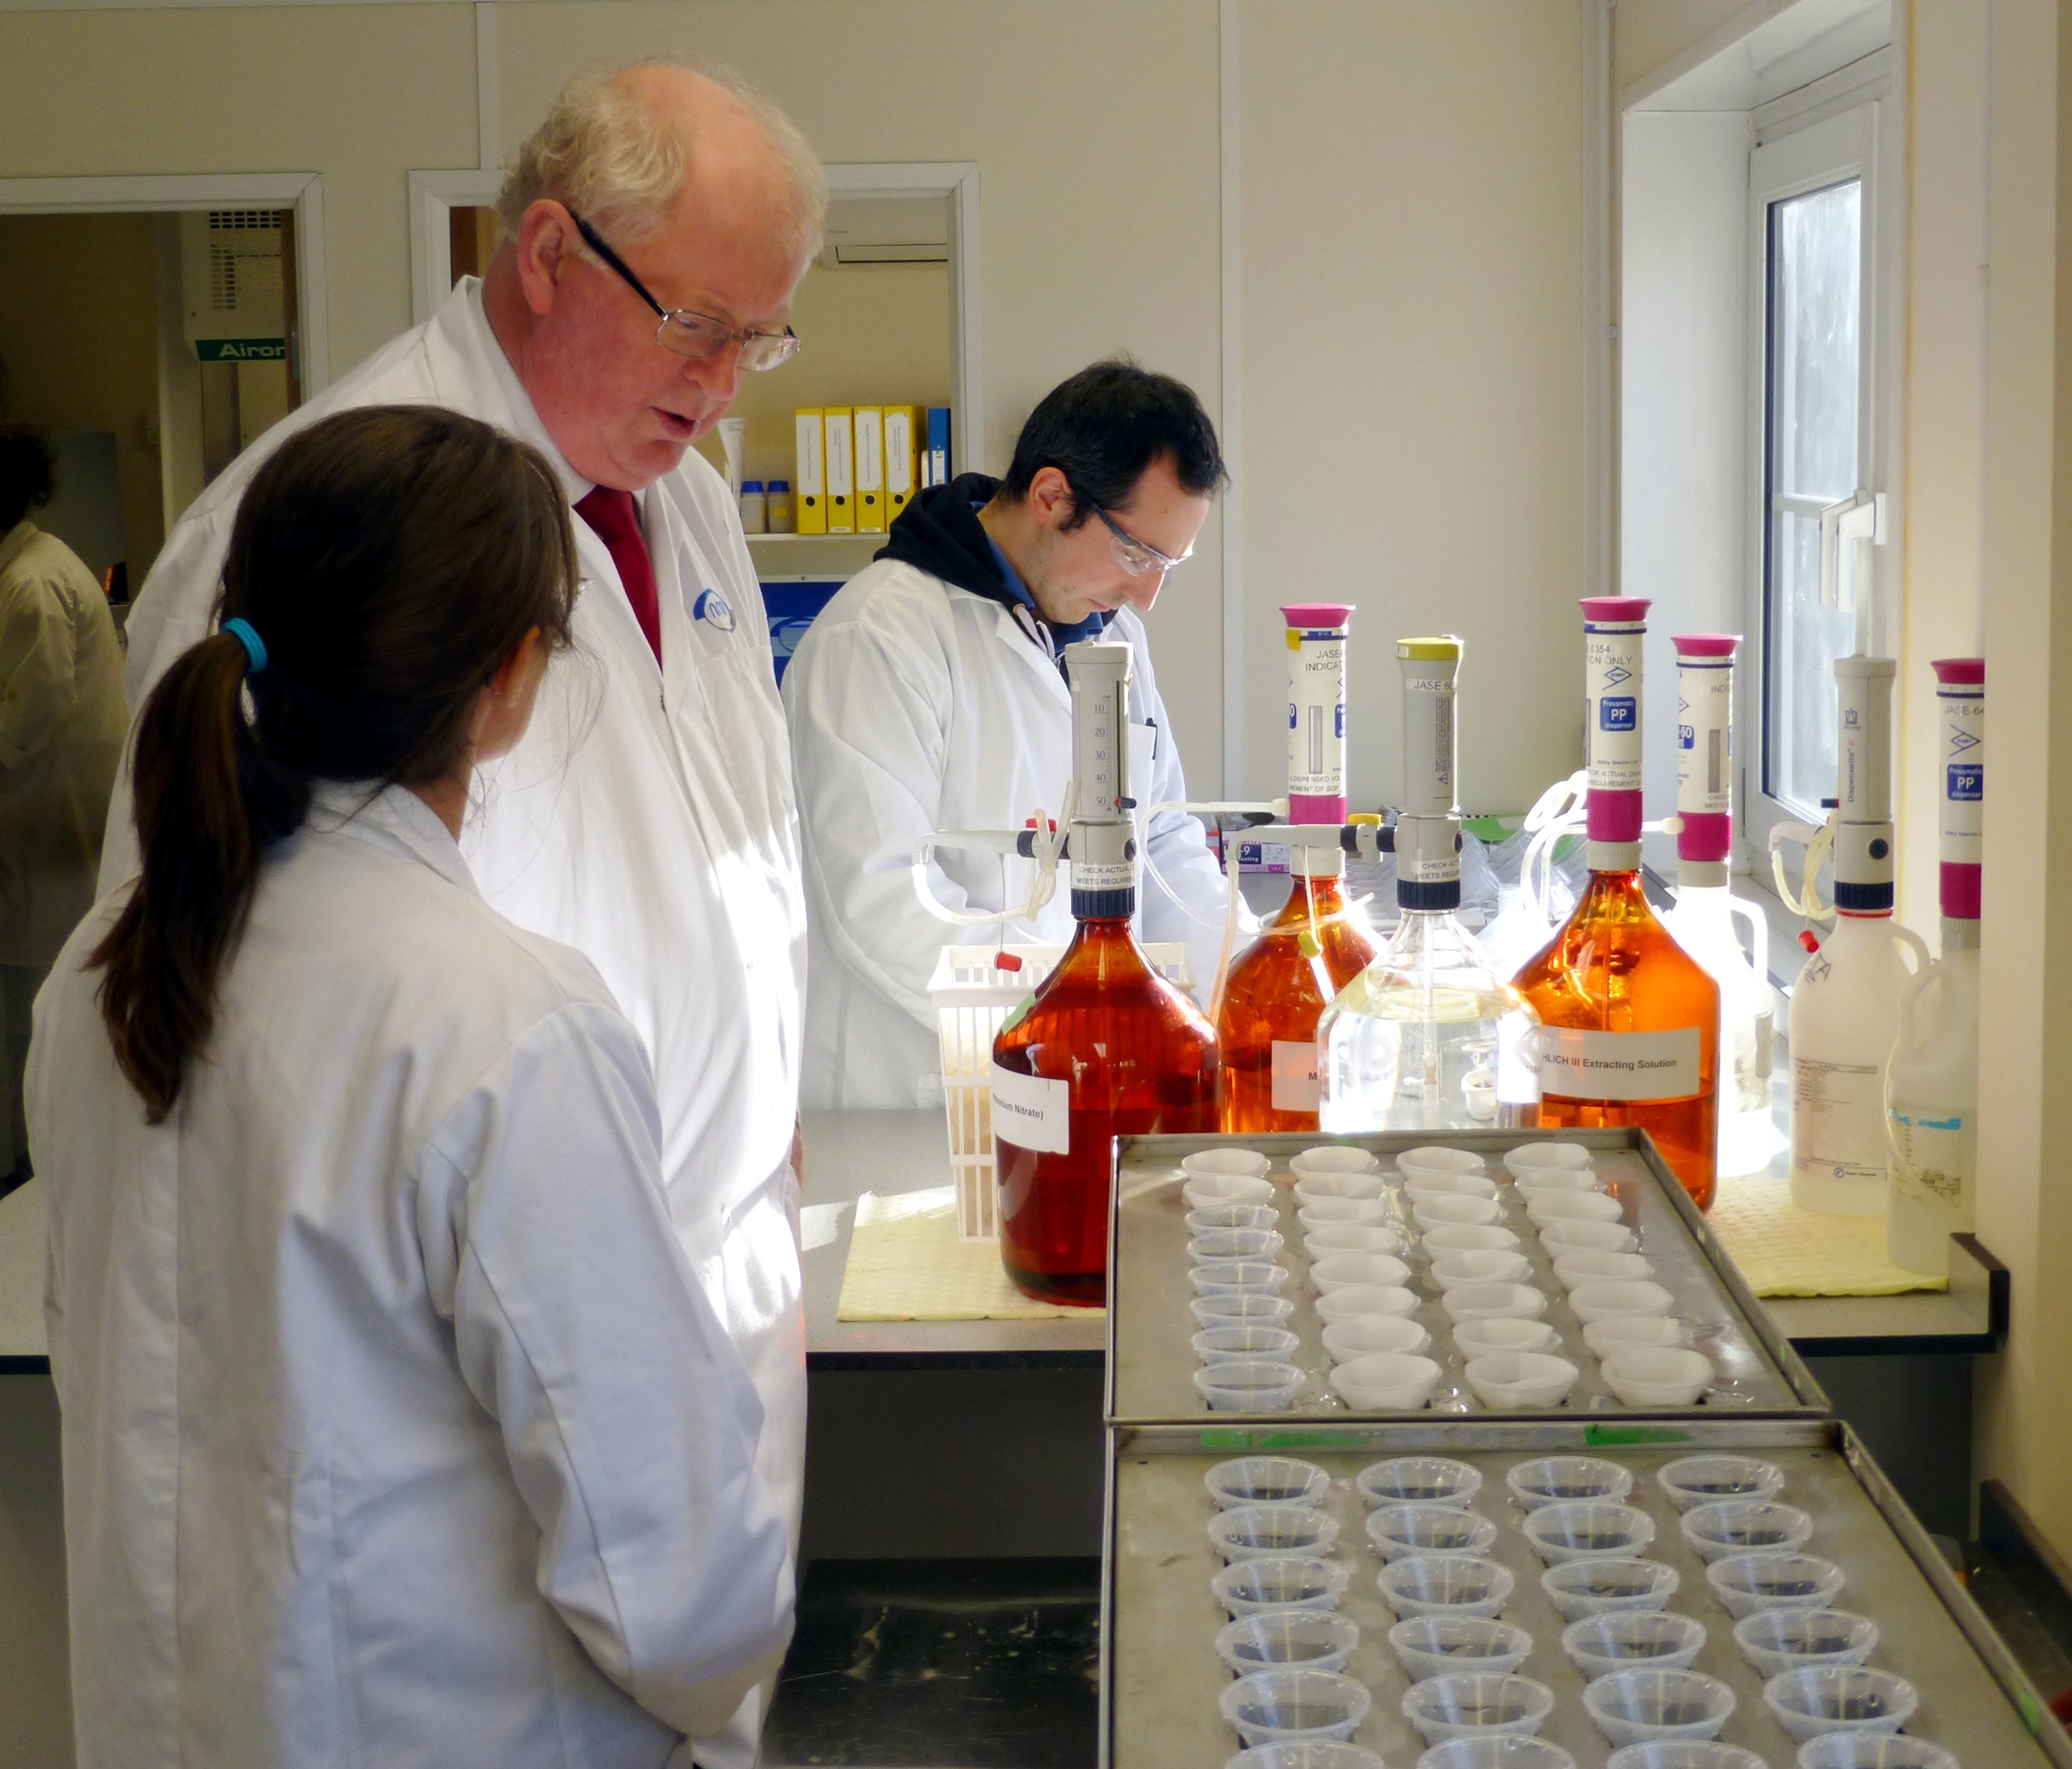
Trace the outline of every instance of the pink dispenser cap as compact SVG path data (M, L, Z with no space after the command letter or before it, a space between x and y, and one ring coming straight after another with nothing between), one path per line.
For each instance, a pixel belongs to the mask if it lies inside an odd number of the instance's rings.
M1680 861L1724 863L1731 858L1732 813L1678 811L1677 854ZM1680 660L1714 661L1733 659L1741 638L1738 635L1702 633L1672 636L1671 641Z
M1645 620L1651 604L1651 599L1634 597L1585 597L1579 601L1587 621L1612 623L1637 622Z
M1935 659L1931 664L1939 683L1950 686L1983 686L1984 682L1985 660L1977 658Z
M1284 605L1280 609L1288 627L1301 629L1330 629L1346 626L1357 605L1318 603Z
M1697 658L1732 658L1742 638L1737 635L1711 634L1686 634L1672 637L1671 642L1680 656Z

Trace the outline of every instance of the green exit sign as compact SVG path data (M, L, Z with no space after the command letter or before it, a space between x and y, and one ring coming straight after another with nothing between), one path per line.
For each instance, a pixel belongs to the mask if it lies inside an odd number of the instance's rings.
M285 361L287 349L285 339L277 338L223 339L201 339L195 343L200 362L238 362Z

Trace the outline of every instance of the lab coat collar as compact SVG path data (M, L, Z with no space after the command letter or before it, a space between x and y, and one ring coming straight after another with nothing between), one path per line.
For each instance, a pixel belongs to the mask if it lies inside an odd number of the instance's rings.
M0 537L0 570L5 569L25 548L30 541L40 532L33 522L25 517Z
M305 828L320 835L341 835L418 860L471 895L479 899L481 892L450 831L431 809L407 787L371 782L315 782Z
M463 278L437 315L434 325L474 375L486 373L493 380L508 411L508 429L542 453L552 466L572 507L595 486L572 467L547 431L487 320L480 278ZM456 401L455 409L471 409Z

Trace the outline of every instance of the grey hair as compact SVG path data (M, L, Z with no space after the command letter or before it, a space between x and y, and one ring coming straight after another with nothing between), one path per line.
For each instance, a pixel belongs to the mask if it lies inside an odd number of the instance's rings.
M703 59L653 58L577 73L565 83L542 122L522 144L501 187L496 206L502 239L516 241L525 210L542 198L557 200L622 239L638 240L654 231L683 183L690 158L688 144L662 119L623 77L645 67L667 67L692 71L720 87L750 114L789 172L793 195L784 216L802 255L818 250L826 214L827 181L824 167L803 134L785 114L730 68Z

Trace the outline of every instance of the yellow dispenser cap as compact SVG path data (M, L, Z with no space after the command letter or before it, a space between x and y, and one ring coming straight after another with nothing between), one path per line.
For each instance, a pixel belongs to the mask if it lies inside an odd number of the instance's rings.
M1443 635L1432 637L1399 639L1397 643L1397 653L1399 658L1413 660L1434 660L1459 659L1464 654L1464 642L1456 635Z

